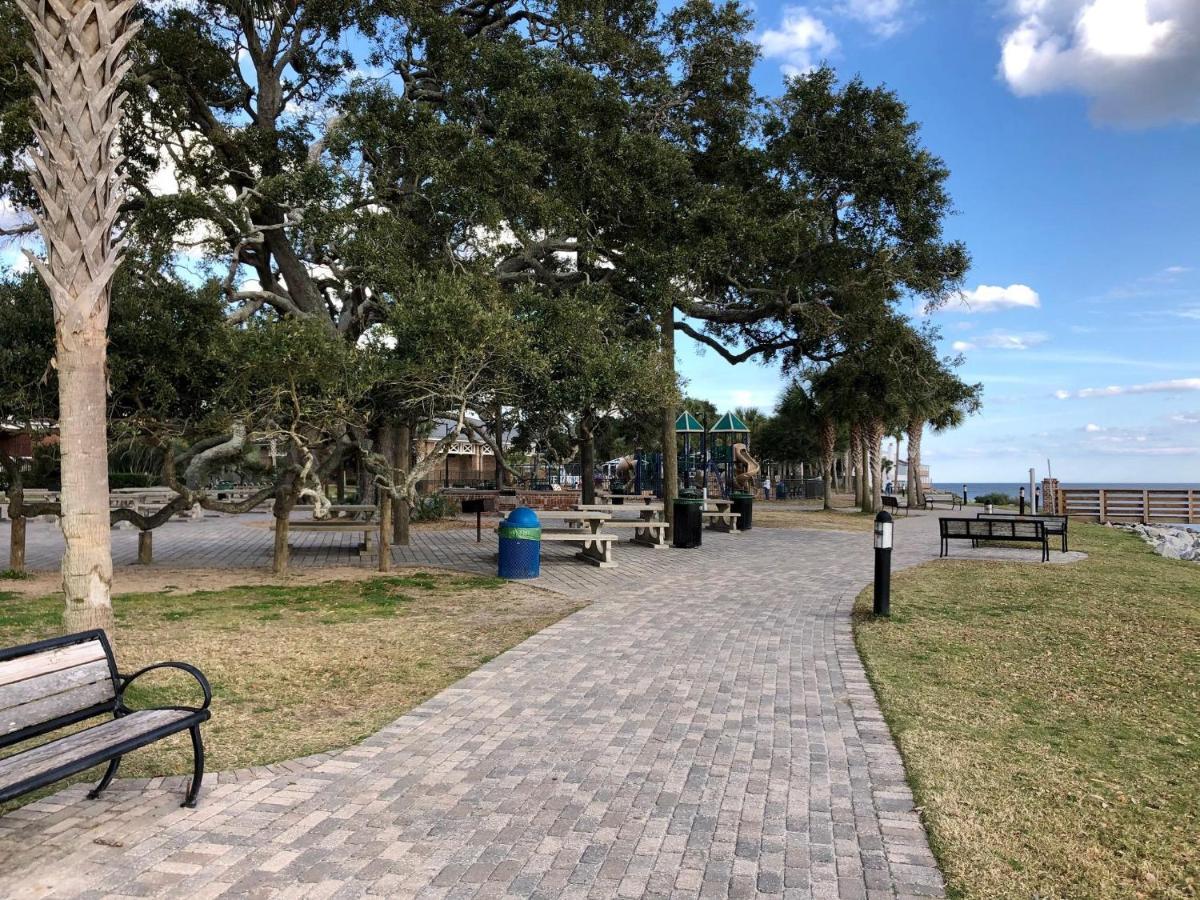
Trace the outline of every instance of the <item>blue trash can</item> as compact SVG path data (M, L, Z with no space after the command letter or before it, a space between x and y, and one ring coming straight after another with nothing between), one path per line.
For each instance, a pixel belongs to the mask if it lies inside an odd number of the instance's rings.
M499 526L498 576L507 579L527 579L540 577L540 560L541 528L535 511L526 507L518 507L511 512L508 518L502 521Z

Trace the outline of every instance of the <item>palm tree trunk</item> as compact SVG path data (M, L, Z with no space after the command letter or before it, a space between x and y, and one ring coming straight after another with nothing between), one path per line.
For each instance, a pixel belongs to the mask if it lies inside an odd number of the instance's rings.
M870 461L870 468L872 479L871 489L869 497L870 511L877 512L882 509L882 461L883 457L882 446L885 430L883 423L879 420L871 419L867 427L867 448Z
M864 501L865 476L862 455L863 446L861 426L855 421L850 428L850 458L853 471L852 477L853 481L852 485L855 505L861 509L865 508Z
M63 4L34 0L18 0L33 32L37 148L30 177L44 210L36 218L46 246L46 261L32 260L48 287L54 310L56 335L55 360L59 379L61 467L63 486L60 522L65 541L62 570L65 597L64 626L70 632L96 627L111 631L113 623L111 600L112 566L109 522L106 417L106 338L112 277L121 260L121 247L110 239L123 193L113 146L124 97L116 91L130 63L121 59L138 26L126 19L136 0L68 0Z
M820 435L823 475L823 490L824 496L823 509L828 510L833 509L832 501L833 479L833 470L835 462L835 449L837 433L835 422L830 418L824 418L820 424Z
M914 418L909 422L907 430L908 444L908 467L907 500L909 507L924 507L923 486L920 481L921 451L921 446L924 424L923 418Z

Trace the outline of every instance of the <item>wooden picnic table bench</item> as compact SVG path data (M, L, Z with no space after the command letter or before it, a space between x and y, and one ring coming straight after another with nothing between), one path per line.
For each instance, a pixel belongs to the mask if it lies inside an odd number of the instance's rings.
M1040 543L1042 550L1042 562L1049 561L1049 552L1045 524L1042 520L1017 518L989 519L950 518L944 517L939 519L940 538L941 542L940 557L948 556L950 540L971 540L973 548L981 541L1007 541Z
M159 663L122 676L103 630L92 630L0 650L0 749L11 747L93 719L107 719L87 728L66 734L0 759L0 802L7 801L106 762L109 766L88 797L95 800L113 779L123 755L172 734L190 731L194 759L193 774L182 806L194 807L204 774L204 753L199 726L210 718L211 688L201 671L181 661ZM178 706L133 710L125 704L125 690L144 673L167 668L182 670L195 679L205 699L200 707Z
M983 512L977 514L978 519L996 519L1000 520L1015 519L1039 520L1045 523L1045 531L1048 536L1059 535L1060 539L1061 552L1068 553L1068 517L1049 514L1027 514L1000 512L987 513Z
M305 519L288 519L288 532L330 532L334 533L359 532L363 533L363 541L356 549L363 553L369 553L373 548L374 538L378 528L377 523L343 519ZM273 519L270 526L272 531L276 530L276 523Z
M361 519L366 522L372 520L378 512L378 506L374 504L333 504L328 507L328 512L335 517L342 517L350 519Z
M925 507L928 511L934 509L934 503L948 503L951 510L963 507L963 498L956 493L943 491L930 491L925 493Z

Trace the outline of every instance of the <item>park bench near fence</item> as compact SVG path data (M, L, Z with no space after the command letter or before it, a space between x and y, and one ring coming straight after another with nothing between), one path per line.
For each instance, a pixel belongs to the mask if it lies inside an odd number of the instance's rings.
M953 540L970 540L974 548L981 541L1033 542L1041 545L1043 562L1049 560L1049 552L1045 522L1037 519L1022 519L1018 518L990 519L948 518L939 518L940 542L940 557L946 557L949 552L949 542Z
M890 495L882 495L882 508L894 510L898 513L902 510L907 518L909 509L907 502L902 506L896 496Z
M1044 522L1047 536L1059 535L1061 540L1061 552L1068 553L1068 517L1064 515L1038 514L1026 514L998 512L991 513L981 512L976 517L980 519L996 519L1000 520L1017 518L1031 520L1038 520Z
M5 802L106 762L108 767L88 798L95 799L108 787L124 754L176 733L190 731L194 758L193 773L182 806L194 807L204 774L204 753L199 726L210 718L211 689L203 674L193 666L179 662L156 663L127 676L119 674L111 646L102 630L92 630L0 650L0 751L97 718L107 719L82 730L74 731L0 759L0 802ZM150 671L176 668L194 677L205 699L200 707L177 706L134 710L125 705L125 692L132 682Z
M925 509L930 510L934 509L936 503L946 503L951 510L963 507L963 498L959 495L953 492L941 491L926 491L924 501Z

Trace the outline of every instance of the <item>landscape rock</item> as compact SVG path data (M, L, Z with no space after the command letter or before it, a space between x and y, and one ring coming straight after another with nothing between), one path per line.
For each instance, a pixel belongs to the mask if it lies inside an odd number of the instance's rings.
M1164 526L1137 524L1132 525L1114 524L1113 527L1128 531L1137 535L1154 549L1157 554L1167 558L1196 562L1200 562L1200 531L1193 531L1181 526Z

